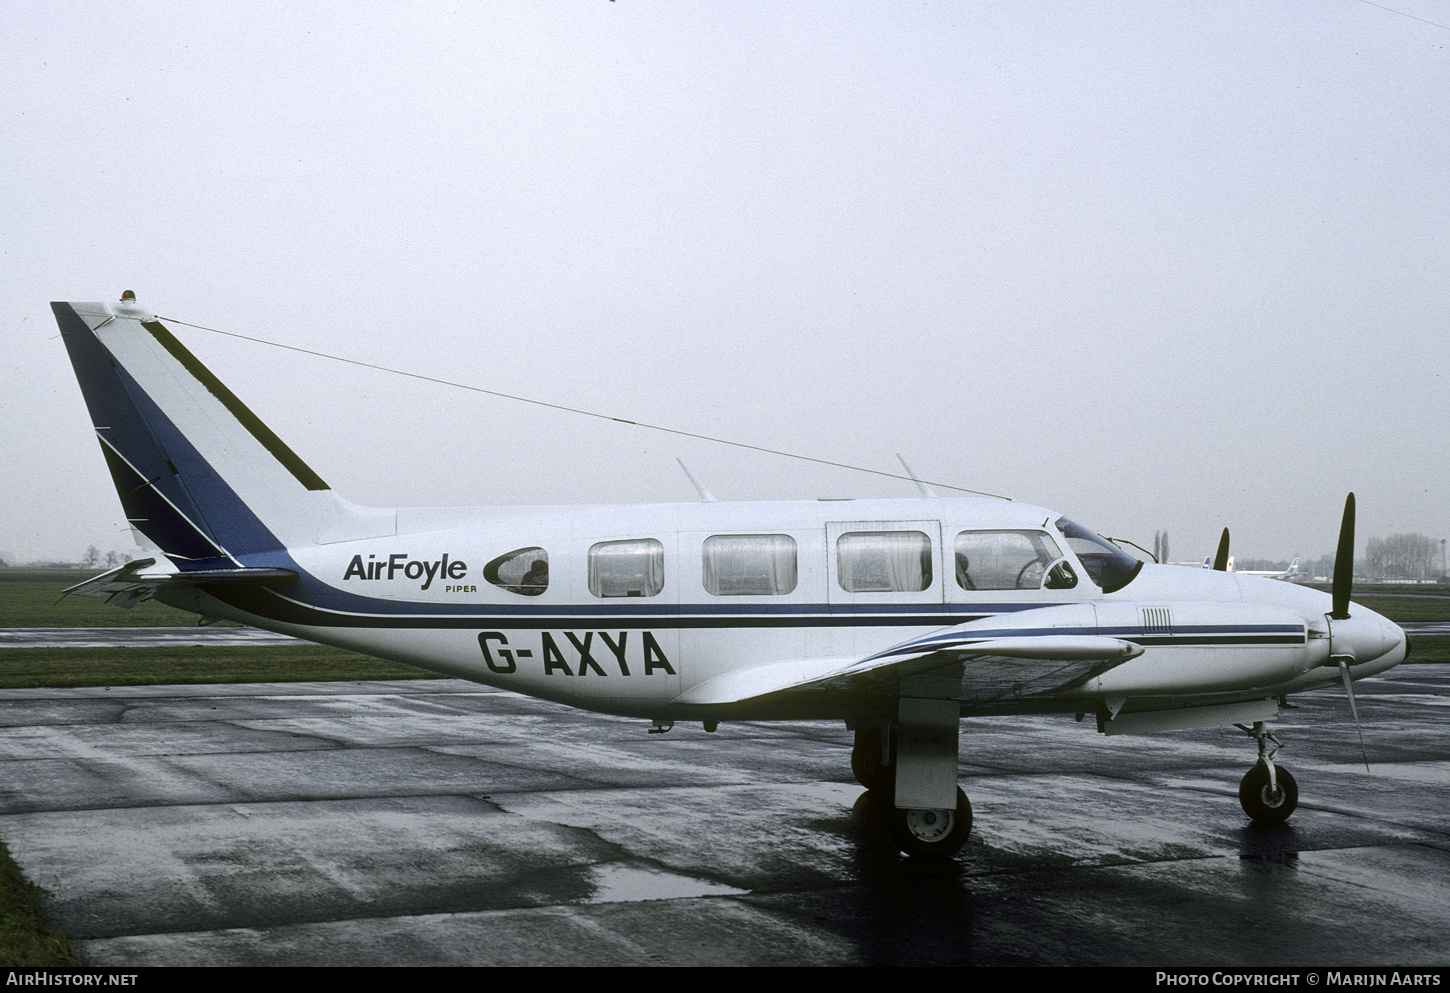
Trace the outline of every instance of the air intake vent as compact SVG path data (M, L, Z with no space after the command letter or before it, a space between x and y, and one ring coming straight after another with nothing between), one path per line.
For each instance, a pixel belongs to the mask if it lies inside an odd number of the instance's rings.
M1171 611L1166 607L1145 607L1139 609L1143 635L1172 635Z

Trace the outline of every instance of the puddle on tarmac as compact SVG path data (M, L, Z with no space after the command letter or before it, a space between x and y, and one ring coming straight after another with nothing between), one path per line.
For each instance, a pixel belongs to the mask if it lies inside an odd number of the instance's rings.
M637 902L695 897L743 894L750 891L676 874L640 867L614 863L594 866L589 870L596 890L585 902L597 903Z

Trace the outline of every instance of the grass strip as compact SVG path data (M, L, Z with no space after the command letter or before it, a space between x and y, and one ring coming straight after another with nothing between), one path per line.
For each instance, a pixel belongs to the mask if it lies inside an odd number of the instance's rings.
M86 964L80 953L73 947L69 938L52 928L41 909L41 901L44 891L23 878L4 844L0 841L0 966L15 967L80 967Z
M429 672L379 660L337 648L317 645L267 645L259 646L190 646L98 648L17 648L0 650L0 688L48 688L261 682L384 680L445 678Z
M1428 635L1411 637L1411 651L1407 661L1411 666L1419 664L1450 664L1450 636Z
M128 609L117 608L96 597L63 596L63 591L96 575L95 571L27 569L0 569L0 627L89 627L192 626L198 623L197 615L151 600Z

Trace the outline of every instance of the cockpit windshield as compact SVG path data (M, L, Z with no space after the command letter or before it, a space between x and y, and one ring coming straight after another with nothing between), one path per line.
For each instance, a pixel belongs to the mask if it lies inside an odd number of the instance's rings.
M1081 562L1092 581L1106 593L1111 593L1123 588L1135 578L1143 563L1128 554L1099 535L1065 518L1059 518L1056 522L1056 527L1063 535L1068 545Z

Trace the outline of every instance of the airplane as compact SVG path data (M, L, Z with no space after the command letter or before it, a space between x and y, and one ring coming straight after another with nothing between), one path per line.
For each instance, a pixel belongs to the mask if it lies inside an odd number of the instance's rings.
M1262 576L1271 580L1291 580L1299 574L1299 562L1298 558L1289 563L1289 568L1277 574L1275 570L1234 570L1234 558L1231 554L1228 558L1228 572L1236 573L1240 576Z
M127 291L120 302L51 304L126 517L156 552L70 589L126 608L152 598L212 620L225 619L605 714L642 718L660 733L677 723L809 719L842 720L854 734L851 768L908 857L951 857L969 837L973 810L957 779L961 719L1026 714L1092 715L1097 731L1113 735L1235 724L1257 744L1258 758L1240 782L1240 804L1253 821L1282 821L1297 807L1298 784L1275 758L1282 744L1269 727L1286 695L1342 682L1353 704L1352 681L1386 671L1406 658L1408 642L1401 628L1359 605L1350 608L1354 502L1348 495L1332 594L1247 575L1146 564L1082 525L1044 508L985 496L776 502L722 502L628 506L382 509L352 505L338 494Z

